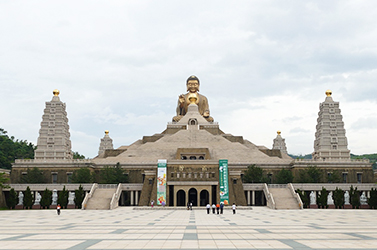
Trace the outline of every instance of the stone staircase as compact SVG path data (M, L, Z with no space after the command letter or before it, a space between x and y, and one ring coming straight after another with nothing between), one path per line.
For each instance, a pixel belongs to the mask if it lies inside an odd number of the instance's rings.
M97 188L90 199L89 199L87 204L86 207L87 210L109 210L110 208L110 203L113 195L116 191L116 188Z
M289 188L287 187L273 188L269 187L269 190L273 197L275 202L275 208L278 209L300 209L300 207L297 200L292 194Z

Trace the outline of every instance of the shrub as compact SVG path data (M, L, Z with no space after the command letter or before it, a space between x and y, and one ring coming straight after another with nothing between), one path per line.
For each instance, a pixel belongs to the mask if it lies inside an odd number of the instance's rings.
M41 207L44 208L49 208L50 204L51 206L52 200L52 191L47 189L48 188L46 188L43 193L42 196L40 203Z
M308 196L306 191L302 191L299 189L297 189L296 192L297 193L299 194L301 199L303 203L303 207L306 208L308 208L310 205L310 200Z
M85 193L82 186L80 184L79 189L75 190L75 199L74 197L75 206L80 209L82 208L82 203L85 197Z
M327 203L327 199L329 191L327 191L323 186L321 192L318 196L317 201L317 203L318 207L322 208L326 208L328 207Z
M345 191L344 191L341 189L335 188L337 189L333 192L333 196L335 208L341 208L343 207L345 202L344 195Z
M29 207L31 210L34 201L31 191L28 185L27 188L24 194L24 201L23 199L24 204L24 208L28 209Z
M355 190L351 184L350 193L350 203L352 206L352 208L359 208L361 204L360 203L360 194L357 190L357 188L356 186Z
M370 192L370 198L368 198L368 204L370 208L375 209L377 208L377 189L373 189L373 187Z
M62 191L59 192L58 199L58 204L60 204L62 208L67 208L68 200L68 192L65 187L66 186L64 186Z
M18 202L18 199L17 192L12 188L9 193L8 199L6 201L7 205L9 209L14 209Z

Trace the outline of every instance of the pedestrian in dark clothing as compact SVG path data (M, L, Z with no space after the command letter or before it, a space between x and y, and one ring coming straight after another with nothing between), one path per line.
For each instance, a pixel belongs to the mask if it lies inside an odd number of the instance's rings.
M60 215L60 213L61 207L59 203L57 206L57 214Z
M207 212L208 215L210 212L210 205L209 202L206 206Z
M219 215L220 204L216 204L217 215L218 213Z
M222 201L220 204L220 214L223 214L224 203Z

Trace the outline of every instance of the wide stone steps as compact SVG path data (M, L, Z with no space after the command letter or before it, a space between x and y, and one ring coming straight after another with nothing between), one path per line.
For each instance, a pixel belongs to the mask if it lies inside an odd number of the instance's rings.
M101 188L97 188L92 196L88 201L86 208L88 210L109 210L110 208L110 203L113 195L116 191L116 189L108 188L110 189Z
M269 188L269 190L273 197L275 202L276 209L300 209L299 205L296 198L292 195L291 191L287 188Z

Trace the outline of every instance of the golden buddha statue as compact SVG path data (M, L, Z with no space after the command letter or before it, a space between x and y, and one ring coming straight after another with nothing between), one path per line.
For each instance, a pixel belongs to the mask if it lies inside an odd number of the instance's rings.
M189 104L194 103L198 105L198 109L200 114L209 122L213 122L214 120L210 115L209 106L207 98L205 96L198 93L200 84L199 79L195 76L190 76L187 80L186 82L187 88L188 93L184 94L181 94L178 99L178 103L176 111L177 115L177 116L173 117L173 122L178 122L187 112ZM196 94L196 100L192 97Z

